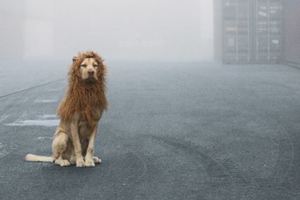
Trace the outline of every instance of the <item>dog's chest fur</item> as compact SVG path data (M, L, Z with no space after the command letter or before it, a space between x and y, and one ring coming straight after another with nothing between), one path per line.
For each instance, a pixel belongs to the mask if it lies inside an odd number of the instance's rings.
M87 123L89 122L81 116L80 115L78 125L79 129L79 133L80 137L89 137L95 127L99 121L101 117L102 113L100 110L94 110L91 116L92 116L92 120L91 124Z

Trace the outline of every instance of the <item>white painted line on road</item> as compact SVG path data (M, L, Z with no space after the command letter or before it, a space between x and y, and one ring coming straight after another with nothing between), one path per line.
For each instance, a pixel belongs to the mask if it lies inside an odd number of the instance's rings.
M17 121L12 123L4 124L7 126L38 126L53 127L57 126L59 124L59 120L57 119L53 119L49 120L29 120Z
M50 99L37 99L33 102L36 103L56 103L57 101L58 100Z
M38 126L53 127L58 125L59 124L59 120L55 114L43 114L45 115L40 115L39 114L38 119L28 120L16 120L15 122L4 124L7 126Z
M54 114L46 114L38 116L42 119L57 119L57 116Z
M54 138L52 137L46 137L40 136L36 138L38 139L36 140L52 140Z
M59 92L63 90L61 88L57 89L52 88L47 90L49 92Z

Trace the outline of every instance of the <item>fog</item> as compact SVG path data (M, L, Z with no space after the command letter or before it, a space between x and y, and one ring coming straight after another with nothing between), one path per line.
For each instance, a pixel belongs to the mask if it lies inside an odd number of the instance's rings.
M107 60L152 61L205 61L213 59L213 1L190 0L186 1L176 0L128 0L124 1L110 0L79 0L75 1L69 0L26 0L22 1L14 0L0 0L0 26L1 30L0 45L0 58L15 58L26 60L55 59L59 60L71 57L79 51L88 50L94 50L100 52Z
M299 65L300 61L299 15L297 11L299 7L299 1L288 0L284 1L278 0L190 0L186 1L176 0L126 0L122 1L112 0L23 0L0 0L0 58L10 60L14 59L27 60L64 60L69 59L79 51L94 50L100 53L106 60L117 61L218 61L228 64L283 64L290 63Z

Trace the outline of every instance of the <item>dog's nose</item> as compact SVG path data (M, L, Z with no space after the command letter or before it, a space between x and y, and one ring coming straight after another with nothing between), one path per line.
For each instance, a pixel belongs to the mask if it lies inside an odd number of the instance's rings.
M93 76L94 75L94 71L88 71L89 76Z

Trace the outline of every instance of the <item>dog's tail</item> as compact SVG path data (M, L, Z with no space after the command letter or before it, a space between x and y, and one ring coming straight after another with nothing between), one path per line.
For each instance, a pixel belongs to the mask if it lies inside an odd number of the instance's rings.
M53 162L53 158L50 156L43 156L31 154L27 154L25 157L26 162L27 161L38 162Z

